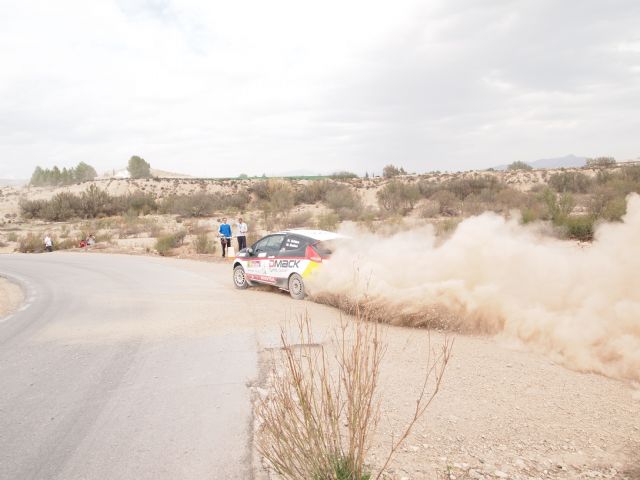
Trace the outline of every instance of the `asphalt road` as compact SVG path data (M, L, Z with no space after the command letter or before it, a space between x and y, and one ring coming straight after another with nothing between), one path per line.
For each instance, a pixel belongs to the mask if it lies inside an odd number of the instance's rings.
M159 479L252 478L252 425L250 384L258 375L257 331L276 331L281 320L307 302L295 302L284 294L234 290L230 265L115 255L57 253L37 255L0 255L0 273L22 283L28 295L24 310L0 320L0 479Z

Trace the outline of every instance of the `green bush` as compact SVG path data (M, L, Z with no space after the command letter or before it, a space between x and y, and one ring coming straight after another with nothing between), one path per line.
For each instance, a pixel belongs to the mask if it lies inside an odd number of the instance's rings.
M547 208L548 217L557 225L561 225L570 214L575 206L575 202L571 194L565 193L558 195L547 187L541 194L543 200Z
M562 226L566 229L567 237L583 241L589 241L593 239L594 227L594 223L595 221L593 217L589 215L584 215L580 216L570 216L563 219Z
M11 232L7 234L7 241L12 242L17 242L18 240L18 236L16 232Z

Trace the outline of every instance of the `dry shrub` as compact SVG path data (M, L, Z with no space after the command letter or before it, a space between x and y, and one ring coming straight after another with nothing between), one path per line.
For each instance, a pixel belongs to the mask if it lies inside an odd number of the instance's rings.
M262 213L264 224L276 229L285 227L288 221L289 213L291 209L294 205L295 195L291 185L287 182L275 180L267 180L259 182L253 187L253 191L257 198L256 206Z
M438 352L429 348L424 384L417 399L413 416L400 436L392 439L388 455L374 472L367 462L368 455L380 416L380 398L377 392L381 366L386 348L379 323L371 322L366 314L357 309L355 319L351 322L342 319L341 328L336 331L331 345L336 353L332 355L325 346L314 341L310 318L306 315L299 319L296 342L285 331L281 331L282 357L275 359L270 378L270 394L258 399L256 414L259 423L258 450L278 474L289 480L309 479L318 480L364 480L381 478L391 461L417 421L424 413L438 392L450 356L452 344L447 340Z
M331 182L324 180L315 180L309 182L296 192L295 197L295 203L298 204L302 203L309 204L314 204L323 201L327 192L328 192L331 186Z
M298 228L308 226L311 221L313 214L308 211L300 211L288 216L286 227L289 228Z
M39 218L51 221L64 221L74 218L95 218L127 213L138 215L151 213L157 209L155 198L151 195L138 192L122 196L112 196L94 185L92 185L78 195L67 192L58 193L49 200L32 200L22 199L20 203L21 214L26 219Z
M182 245L186 236L186 231L180 231L175 233L171 234L164 235L159 237L156 242L155 247L158 253L162 256L168 256L171 252L171 250L178 247Z
M17 248L19 252L26 253L39 253L44 251L43 239L39 236L32 233L30 233L24 236L23 236L18 239L18 244Z
M318 229L322 230L333 231L337 230L338 225L340 221L339 215L333 212L328 212L318 216L316 223Z
M440 210L440 206L438 202L430 199L427 199L420 203L419 214L421 218L433 218L439 215Z
M460 201L456 195L450 191L446 190L441 190L431 195L431 200L438 202L439 206L439 213L444 216L455 216L460 214L462 206Z
M335 184L326 192L324 202L327 206L335 211L342 209L362 210L362 201L358 193L347 185L339 184Z
M385 211L391 214L404 214L412 210L420 198L420 191L418 186L413 184L408 184L398 180L393 180L380 189L376 194L379 206Z
M204 217L211 216L216 212L228 210L233 211L244 211L247 207L250 201L250 195L245 190L231 194L213 193L200 192L186 195L173 195L165 199L161 206L161 212L166 213L179 215L185 217Z
M121 217L119 220L118 232L119 238L128 238L147 232L149 232L152 237L157 237L161 233L161 229L156 220L151 218L139 217L133 214L128 214Z
M216 248L213 240L209 238L208 234L205 232L197 234L194 244L195 249L197 254L211 254L215 253Z
M583 173L579 172L560 172L551 175L548 181L548 185L557 192L562 193L568 192L575 193L587 193L590 189L593 183L590 177Z

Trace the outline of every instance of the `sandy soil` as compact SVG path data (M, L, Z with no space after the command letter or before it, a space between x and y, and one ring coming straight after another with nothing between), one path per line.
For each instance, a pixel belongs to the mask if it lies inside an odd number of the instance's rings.
M632 385L599 375L574 372L554 363L544 356L514 348L498 337L458 336L455 340L452 359L446 372L442 389L424 417L419 421L391 466L389 478L396 480L443 479L509 479L640 478L640 392ZM416 329L389 327L386 334L387 349L379 389L382 399L382 414L370 460L373 465L380 465L388 453L392 437L399 435L411 417L422 382L428 345L437 346L443 342L444 335ZM316 332L330 332L335 320L318 316L311 318ZM264 478L278 478L267 473Z
M7 280L6 278L0 277L0 319L16 310L21 304L24 298L22 290L19 286Z

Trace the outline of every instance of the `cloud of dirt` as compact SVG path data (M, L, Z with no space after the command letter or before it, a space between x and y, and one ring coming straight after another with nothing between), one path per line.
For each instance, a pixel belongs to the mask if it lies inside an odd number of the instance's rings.
M358 304L373 307L388 323L418 326L438 327L463 332L499 334L546 353L555 360L577 370L597 372L613 377L640 381L640 196L633 194L628 197L627 213L621 223L603 224L598 227L592 245L583 246L542 236L536 227L522 226L517 219L507 220L495 214L487 213L463 221L451 237L439 244L431 227L425 227L402 231L390 236L383 236L357 231L344 232L353 238L341 246L309 285L310 293L321 301L348 308Z

